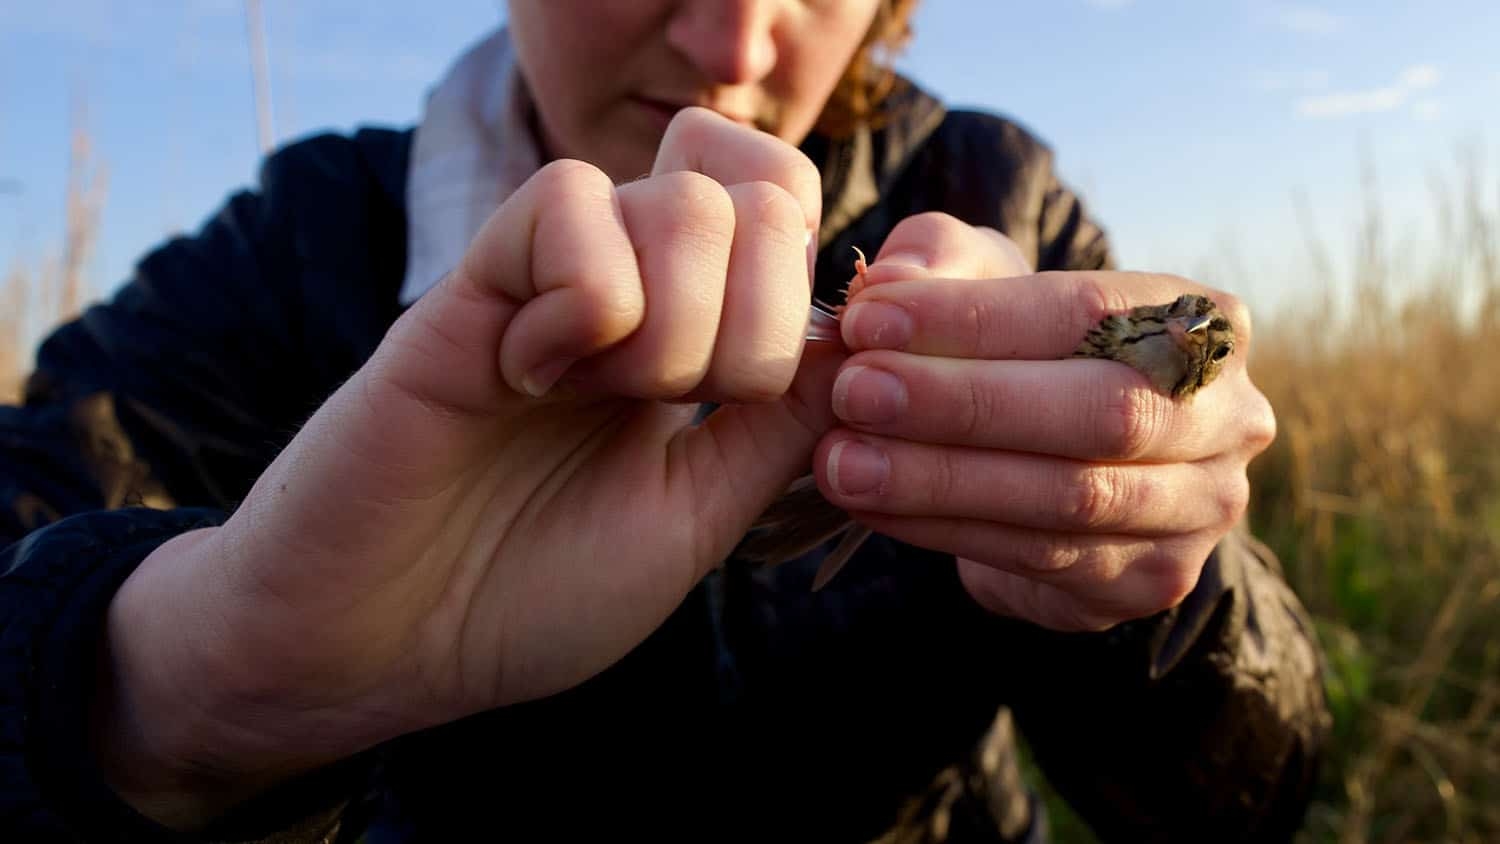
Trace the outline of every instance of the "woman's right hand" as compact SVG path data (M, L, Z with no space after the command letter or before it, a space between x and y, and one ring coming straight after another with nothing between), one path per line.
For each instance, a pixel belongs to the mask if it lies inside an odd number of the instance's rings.
M806 472L817 438L832 425L828 390L842 351L803 342L821 197L818 171L795 147L704 110L690 108L672 122L651 176L617 186L601 171L577 161L557 162L541 170L495 212L454 272L397 320L373 356L310 418L222 527L186 534L162 546L129 578L110 609L105 694L97 712L100 760L123 797L162 823L189 829L269 785L411 731L569 688L603 669L648 637L792 479ZM727 405L699 427L691 424L698 400Z

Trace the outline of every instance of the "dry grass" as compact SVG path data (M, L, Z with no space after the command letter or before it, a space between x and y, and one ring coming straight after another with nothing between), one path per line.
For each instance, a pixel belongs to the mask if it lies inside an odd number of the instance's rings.
M42 265L30 269L19 262L7 269L0 285L0 403L13 403L19 399L25 374L31 367L33 342L40 333L77 314L88 289L88 267L94 248L107 189L107 178L104 168L97 163L81 100L75 108L65 200L65 225L62 247L56 257L43 260Z
M1500 512L1500 375L1494 374L1493 350L1500 349L1500 193L1486 199L1487 181L1477 159L1469 157L1452 180L1434 179L1434 211L1441 242L1416 270L1400 263L1376 202L1358 224L1352 295L1302 302L1278 316L1260 314L1252 373L1276 407L1281 432L1272 448L1252 466L1254 529L1280 553L1293 583L1317 618L1328 658L1330 699L1336 718L1336 741L1302 837L1317 842L1500 841ZM0 398L13 401L32 352L23 339L77 311L104 194L84 131L74 133L66 240L57 260L35 270L13 266L0 287L0 336L14 342L0 346ZM1054 822L1060 841L1088 840L1087 832L1053 800ZM1326 246L1309 242L1309 278L1323 280L1333 277Z
M1456 181L1435 183L1433 210L1440 240L1418 277L1405 276L1379 206L1369 202L1359 232L1351 299L1283 312L1258 339L1253 374L1278 410L1279 440L1252 468L1254 527L1284 558L1295 587L1317 617L1329 659L1331 698L1339 736L1305 835L1317 841L1500 841L1500 554L1500 386L1491 351L1500 347L1500 194L1487 198L1488 181L1477 157L1462 156ZM1398 296L1392 290L1404 280L1416 292Z
M26 335L26 318L29 312L29 296L32 286L30 279L24 270L18 265L10 270L0 284L0 342L0 381L0 404L12 404L19 398L22 379L27 363L23 342Z

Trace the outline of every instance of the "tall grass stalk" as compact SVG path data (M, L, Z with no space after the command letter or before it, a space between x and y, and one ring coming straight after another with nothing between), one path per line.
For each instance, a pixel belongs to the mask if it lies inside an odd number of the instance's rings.
M41 333L77 314L90 290L89 269L97 239L107 190L107 170L97 161L88 127L84 99L75 100L65 195L65 212L62 245L56 256L42 259L38 266L29 267L17 259L0 280L0 403L12 403L20 399L25 374L32 365L32 346Z

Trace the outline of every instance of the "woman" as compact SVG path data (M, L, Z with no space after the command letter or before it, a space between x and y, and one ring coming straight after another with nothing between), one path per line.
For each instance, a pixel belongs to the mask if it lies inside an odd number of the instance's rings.
M3 410L5 671L7 818L26 837L277 840L433 840L478 828L566 836L631 829L659 838L867 840L888 831L991 841L1041 836L1044 827L1003 758L1007 705L1057 784L1102 833L1133 838L1277 838L1294 829L1311 785L1325 719L1313 641L1270 559L1232 528L1245 508L1245 464L1271 440L1275 420L1245 371L1250 325L1237 300L1180 278L1112 273L1104 236L1051 171L1047 151L1011 122L955 111L879 72L873 50L901 43L913 3L752 0L513 1L507 28L470 51L434 93L419 128L304 140L269 160L259 192L235 195L200 233L152 251L119 296L56 332L42 348L24 407ZM1193 402L1174 402L1113 361L1061 359L1105 313L1167 301L1184 292L1209 293L1236 325L1240 352ZM827 499L878 531L829 589L807 589L824 549L776 568L750 567L734 552L757 516L809 467ZM828 299L852 277L852 246L874 251L866 286L848 305L838 343L806 343L809 287Z

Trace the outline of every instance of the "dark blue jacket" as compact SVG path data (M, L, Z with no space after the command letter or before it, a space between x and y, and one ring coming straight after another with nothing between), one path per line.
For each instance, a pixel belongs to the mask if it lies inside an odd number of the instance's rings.
M1215 551L1196 590L1177 609L1100 634L1062 635L984 614L964 594L950 558L877 537L827 591L807 591L818 557L765 572L730 561L701 585L657 633L609 671L569 692L412 735L280 788L202 837L177 838L136 815L103 784L87 747L88 719L105 612L117 587L157 545L189 528L220 523L306 417L372 353L401 308L409 131L374 129L295 142L266 160L258 189L234 194L199 231L151 250L119 291L46 339L21 406L0 409L0 841L311 840L335 829L344 841L450 840L453 830L477 830L482 839L640 831L656 840L872 840L906 809L945 815L952 840L998 840L999 818L1026 804L1012 763L976 752L984 739L1011 761L1009 712L1047 774L1101 835L1132 840L1276 840L1300 822L1327 727L1315 643L1301 609L1263 546L1235 533ZM913 90L889 125L838 141L815 137L803 147L825 170L825 222L819 288L844 282L851 245L877 244L906 215L936 209L1008 232L1040 269L1110 267L1106 238L1054 175L1049 151L1017 125L990 115L951 111Z

